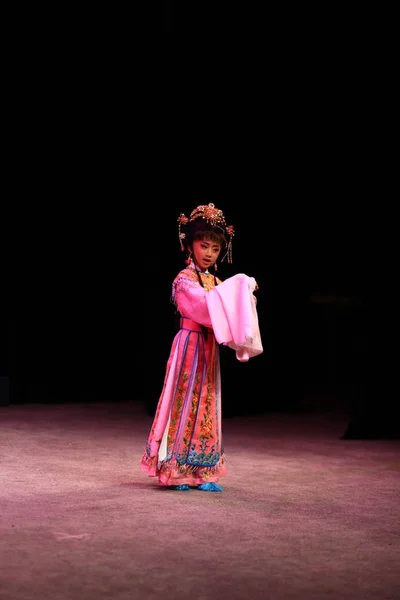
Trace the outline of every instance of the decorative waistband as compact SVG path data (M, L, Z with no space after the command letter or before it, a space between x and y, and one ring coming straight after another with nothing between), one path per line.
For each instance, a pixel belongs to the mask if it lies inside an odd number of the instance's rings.
M190 319L183 317L181 317L180 321L180 325L181 329L184 329L192 331L197 331L197 332L213 334L213 329L208 327L203 326L196 322Z

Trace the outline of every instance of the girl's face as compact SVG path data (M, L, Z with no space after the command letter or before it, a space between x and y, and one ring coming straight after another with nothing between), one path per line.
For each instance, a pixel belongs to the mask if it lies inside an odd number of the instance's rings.
M194 262L201 271L205 271L216 262L221 251L221 245L218 243L205 238L200 240L195 240L192 245L193 255Z

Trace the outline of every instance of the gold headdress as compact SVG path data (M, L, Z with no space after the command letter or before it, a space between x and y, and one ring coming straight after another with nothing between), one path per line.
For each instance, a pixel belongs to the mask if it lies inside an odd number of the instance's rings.
M178 219L178 227L179 239L182 252L185 249L182 241L187 235L181 231L181 227L200 218L204 219L209 224L213 227L219 228L221 231L229 237L227 245L227 250L221 261L222 261L227 257L229 263L232 263L232 239L234 235L234 229L233 225L227 226L223 212L219 208L218 210L212 202L207 205L199 205L192 211L189 218L182 213L180 215Z

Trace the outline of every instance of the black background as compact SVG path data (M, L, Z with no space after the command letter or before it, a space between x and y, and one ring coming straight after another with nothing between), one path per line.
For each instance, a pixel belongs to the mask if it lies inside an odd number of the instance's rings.
M3 311L0 374L10 377L11 403L139 400L153 411L160 392L175 325L170 296L172 279L184 265L177 234L177 216L199 204L214 202L236 228L232 264L220 273L223 278L242 271L258 280L258 308L264 353L242 365L228 351L222 351L225 416L272 410L305 410L343 407L353 412L366 404L369 390L373 294L376 287L371 271L371 255L376 233L369 201L375 182L370 156L374 136L368 92L372 53L360 42L360 15L334 13L252 12L245 9L213 12L165 2L156 36L144 41L121 15L103 15L95 28L83 14L73 40L60 28L48 33L45 43L37 37L33 52L21 52L19 76L28 95L15 94L16 125L10 148L15 185L4 210L3 233L10 272L3 276L6 304Z

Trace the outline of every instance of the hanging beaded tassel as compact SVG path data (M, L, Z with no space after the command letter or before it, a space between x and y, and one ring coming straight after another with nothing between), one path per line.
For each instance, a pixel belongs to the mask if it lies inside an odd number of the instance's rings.
M227 247L227 250L224 256L221 260L221 262L225 260L226 257L229 264L233 263L232 262L232 239L234 235L234 230L233 226L228 226L227 228L226 226L226 231L230 237Z
M181 250L184 251L183 239L185 239L186 235L184 235L186 234L181 232L181 225L185 225L189 220L184 214L185 213L181 213L178 219L178 232Z

